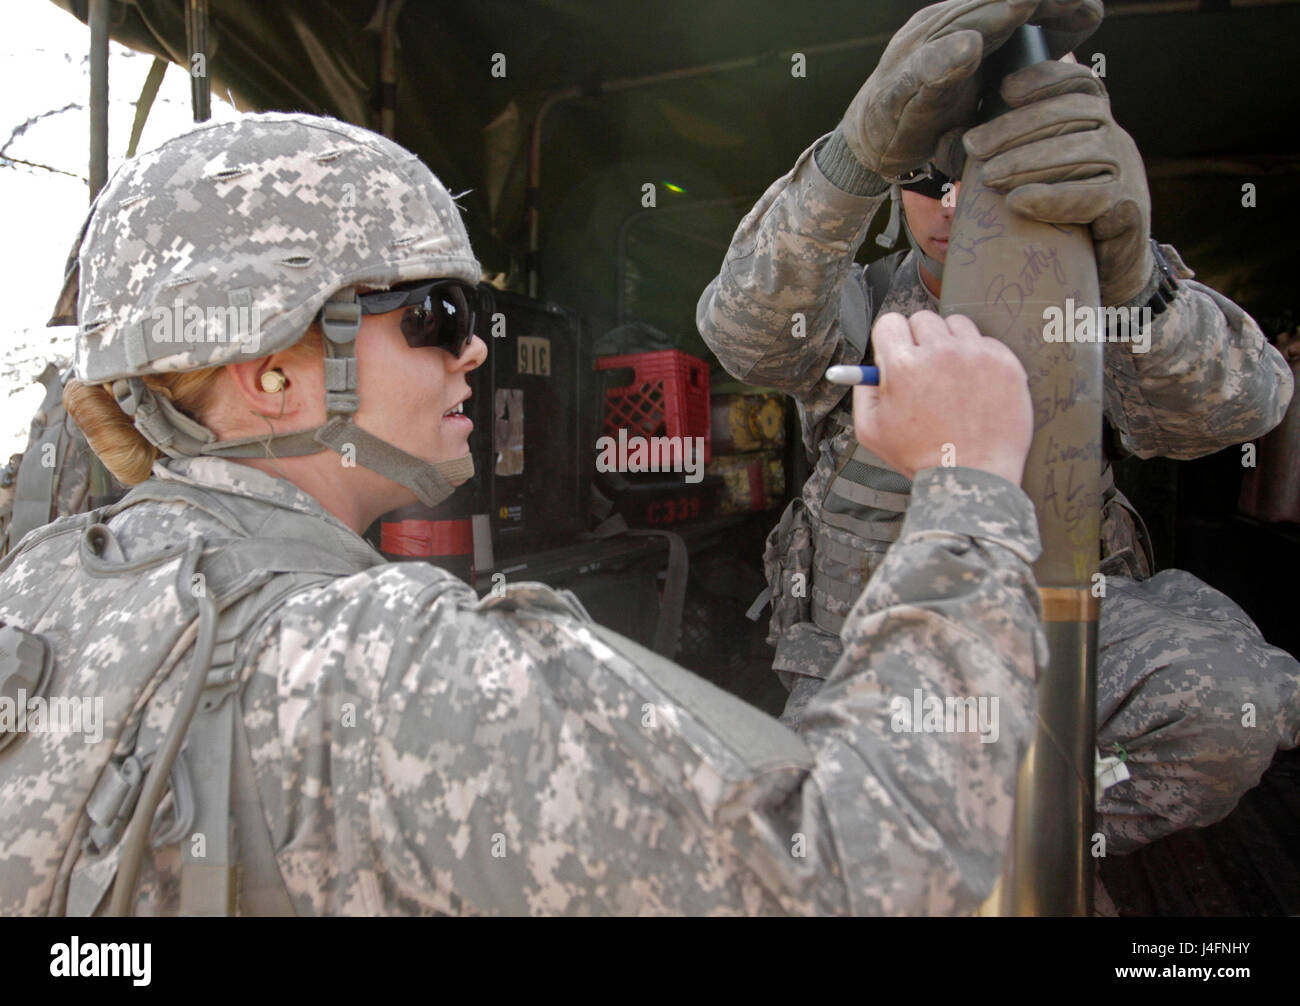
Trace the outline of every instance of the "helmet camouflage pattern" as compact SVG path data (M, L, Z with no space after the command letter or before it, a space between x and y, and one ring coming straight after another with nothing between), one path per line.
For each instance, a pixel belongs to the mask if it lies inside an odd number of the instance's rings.
M269 113L199 127L129 161L116 171L93 205L68 282L77 284L75 371L83 381L100 383L143 374L197 369L275 353L298 341L332 293L347 286L383 287L410 279L449 277L476 284L482 275L458 212L446 188L417 157L386 138L344 122L300 114ZM57 320L71 321L65 306Z
M143 436L168 456L260 457L313 454L329 448L411 489L425 505L436 505L473 472L469 457L429 463L357 427L355 340L361 325L357 288L383 288L409 280L448 278L476 285L482 276L457 209L447 189L415 155L378 134L340 121L303 114L266 113L200 126L121 166L97 196L76 244L52 324L78 324L74 371L84 383L112 383L113 396ZM201 369L271 355L297 343L318 316L325 337L326 423L316 429L225 441L143 384L142 375Z

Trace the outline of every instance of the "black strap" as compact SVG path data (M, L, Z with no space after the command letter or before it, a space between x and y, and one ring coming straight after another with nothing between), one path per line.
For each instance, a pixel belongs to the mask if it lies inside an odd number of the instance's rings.
M626 532L629 536L662 537L667 541L669 550L659 616L656 626L653 642L654 651L670 659L674 657L680 641L689 569L689 555L684 540L675 532L653 529L634 529Z
M595 529L582 537L603 539L621 535L664 538L668 546L668 560L665 570L665 582L652 643L654 651L670 659L674 658L680 640L689 571L689 553L683 539L674 532L650 529L629 529L623 515L615 513L601 521ZM604 500L603 496L593 489L593 494Z

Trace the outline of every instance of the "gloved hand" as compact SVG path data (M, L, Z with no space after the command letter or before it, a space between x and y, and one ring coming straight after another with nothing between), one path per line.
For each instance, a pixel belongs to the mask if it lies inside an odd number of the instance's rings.
M1002 44L1019 25L1029 22L1043 26L1053 56L1060 56L1091 35L1103 17L1101 0L951 0L921 9L892 37L876 68L852 102L839 126L851 152L863 166L890 181L928 161L941 134L972 122L980 88L977 72L984 52Z
M1133 140L1114 120L1104 86L1086 66L1047 61L1015 72L1003 80L1002 97L1013 110L966 132L963 141L968 155L983 162L980 167L983 183L1006 195L1010 210L1045 222L1089 225L1096 250L1102 304L1108 306L1124 305L1144 289L1155 267L1149 244L1150 200L1142 158Z

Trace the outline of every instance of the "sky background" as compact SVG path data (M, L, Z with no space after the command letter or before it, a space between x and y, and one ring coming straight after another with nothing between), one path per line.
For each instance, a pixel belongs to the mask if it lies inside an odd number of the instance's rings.
M6 0L7 28L0 46L0 211L4 238L0 243L0 288L6 316L3 326L7 349L0 358L0 464L25 447L28 424L41 402L44 390L32 383L50 359L62 366L71 361L74 327L45 327L62 284L65 260L88 210L89 112L89 28L48 0ZM109 81L109 174L125 159L136 103L153 58L110 42ZM141 138L139 150L146 151L191 127L189 78L181 67L169 66ZM212 110L214 119L231 118L239 113L213 93ZM45 169L13 164L6 156L44 165Z

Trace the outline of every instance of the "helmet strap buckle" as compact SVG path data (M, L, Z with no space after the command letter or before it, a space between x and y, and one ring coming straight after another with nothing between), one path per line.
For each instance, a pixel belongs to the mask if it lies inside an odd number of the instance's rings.
M347 287L337 293L323 305L319 315L319 322L325 337L325 406L327 415L352 415L359 407L355 343L360 331L362 314L355 288Z
M327 341L334 346L346 346L355 342L361 326L361 307L354 287L347 287L337 293L323 305L319 316L320 326Z
M143 397L147 392L147 388L139 377L119 379L113 382L111 390L119 408L129 417L134 417Z

